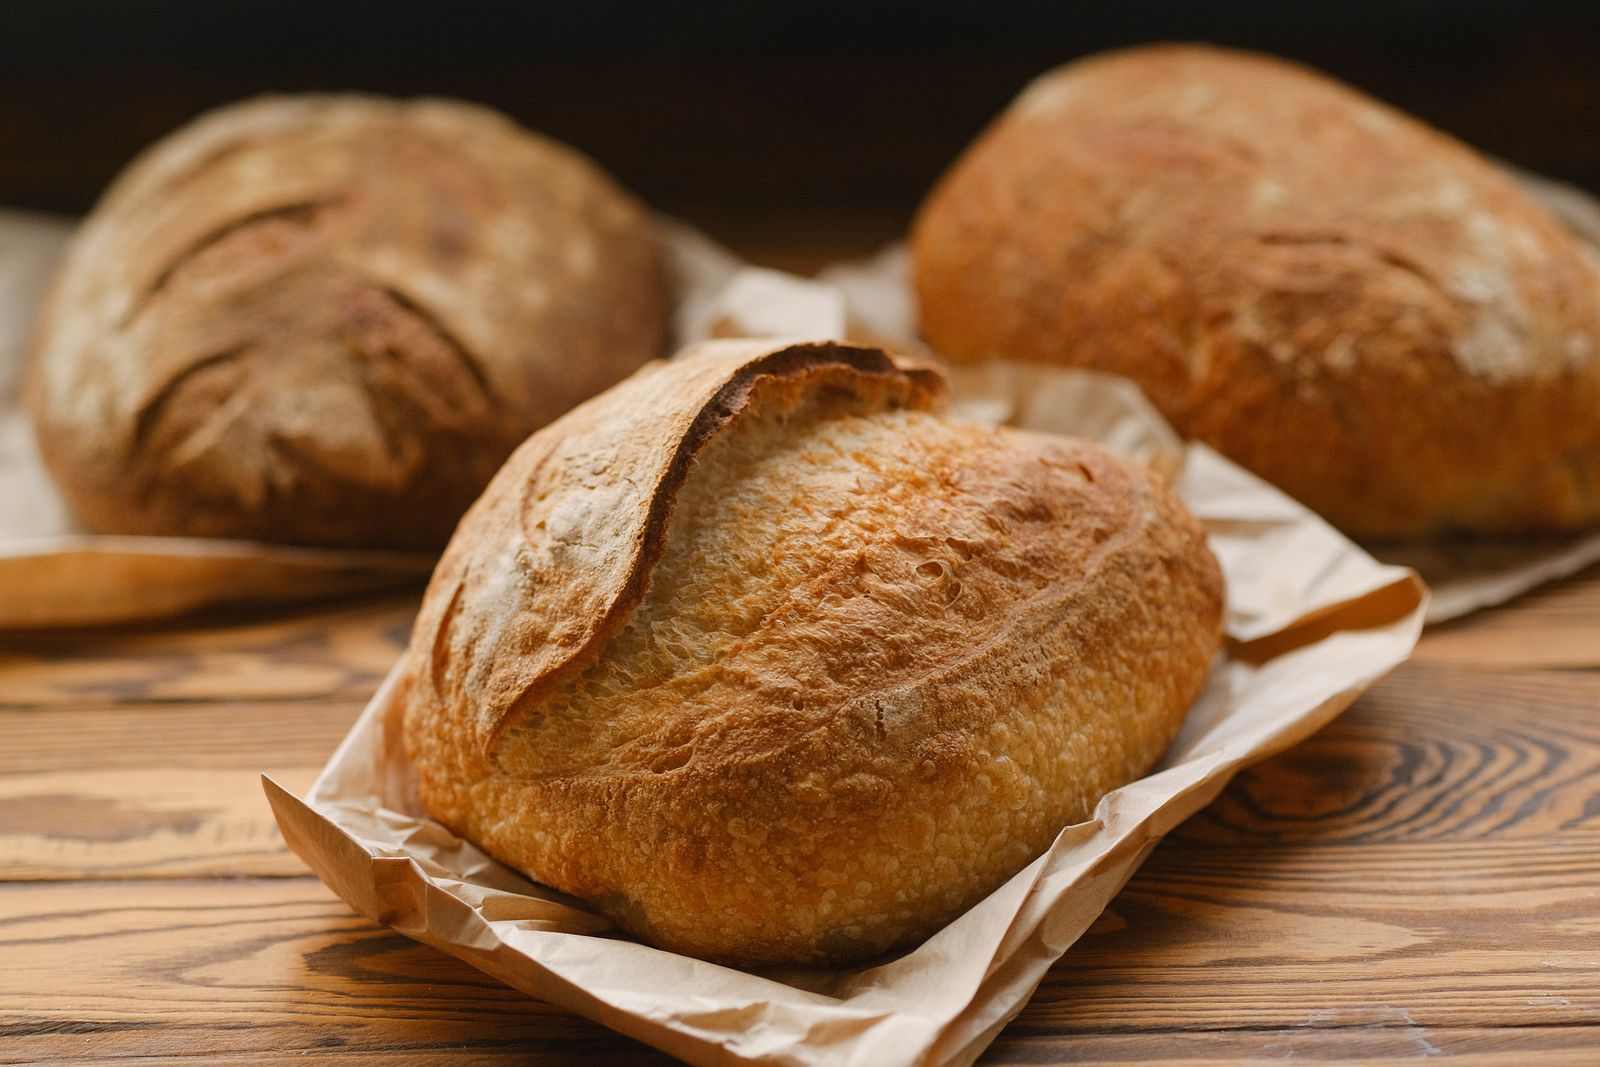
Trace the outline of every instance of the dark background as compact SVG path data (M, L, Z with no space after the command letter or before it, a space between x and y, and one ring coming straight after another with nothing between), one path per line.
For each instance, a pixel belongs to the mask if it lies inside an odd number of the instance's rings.
M1314 64L1505 158L1600 191L1600 3L1293 2L1124 4L792 2L439 4L272 0L0 0L0 204L81 213L125 161L145 144L206 108L266 90L347 89L453 95L488 103L591 154L652 204L695 221L750 255L768 248L790 265L806 264L809 249L866 250L900 231L922 193L963 144L1034 75L1067 59L1109 47L1163 39L1204 40L1276 52Z

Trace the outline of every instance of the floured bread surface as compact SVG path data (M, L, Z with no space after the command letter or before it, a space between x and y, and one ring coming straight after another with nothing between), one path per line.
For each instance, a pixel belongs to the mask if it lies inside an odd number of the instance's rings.
M1600 277L1595 256L1495 167L1460 143L1316 73L1268 58L1201 47L1162 46L1093 57L1042 76L957 162L924 204L913 233L913 260L924 334L945 356L964 361L1002 358L1097 367L1133 378L1176 425L1279 485L1349 532L1370 537L1561 530L1600 521Z
M813 367L754 379L718 432L698 448L664 519L664 541L641 597L613 633L549 684L523 679L529 696L509 701L504 722L488 729L450 663L490 652L474 614L525 610L538 588L507 596L507 582L474 583L471 556L499 551L484 540L493 518L474 510L435 579L414 639L405 691L408 736L430 811L498 857L548 884L585 898L630 930L667 948L738 963L857 961L933 932L1044 851L1062 826L1088 817L1102 794L1146 772L1174 737L1219 645L1222 581L1196 522L1153 477L1086 442L964 425ZM526 527L544 467L517 501Z
M669 302L661 251L645 210L586 159L483 108L448 101L312 95L263 99L215 111L153 146L121 176L80 229L44 312L33 361L30 401L43 455L62 490L85 523L100 532L240 537L295 543L412 547L441 545L466 507L525 435L659 355Z

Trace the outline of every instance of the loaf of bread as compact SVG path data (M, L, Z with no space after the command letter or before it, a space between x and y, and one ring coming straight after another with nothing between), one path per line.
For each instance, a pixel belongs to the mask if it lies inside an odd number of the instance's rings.
M1197 522L1156 478L1089 442L951 422L938 413L943 383L932 371L900 368L876 348L720 340L643 371L527 440L464 519L432 579L405 661L398 697L423 803L436 818L534 879L583 898L631 932L668 949L736 964L853 962L927 935L987 894L1048 847L1061 826L1086 818L1104 793L1145 773L1168 746L1205 681L1220 640L1222 579Z
M110 533L236 537L305 544L405 547L442 546L462 512L526 435L660 354L670 298L663 257L646 211L586 159L478 106L434 100L400 102L354 95L266 98L213 112L152 147L123 174L83 224L43 313L32 367L31 408L44 458L69 503L89 528Z
M1316 73L1274 59L1200 47L1163 46L1111 54L1075 63L1040 77L967 151L929 196L913 227L914 274L925 337L952 361L1000 358L1101 368L1135 379L1175 425L1288 491L1353 535L1380 538L1560 531L1600 521L1600 278L1595 257L1496 167L1447 136Z

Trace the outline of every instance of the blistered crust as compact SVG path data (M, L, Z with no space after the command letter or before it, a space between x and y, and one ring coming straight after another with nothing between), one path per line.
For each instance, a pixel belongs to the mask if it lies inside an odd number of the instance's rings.
M1196 522L1153 477L1085 442L954 424L933 413L937 381L862 348L722 343L643 372L529 441L464 521L426 597L401 686L407 736L428 810L505 862L592 903L630 930L671 949L744 964L859 960L931 933L1043 851L1062 825L1085 818L1103 793L1145 772L1172 740L1220 645L1221 577Z
M471 710L467 730L475 746L489 753L511 720L572 671L583 668L644 596L651 569L660 556L673 503L699 450L742 412L754 389L847 389L873 404L926 407L942 399L942 381L929 370L902 370L877 350L830 344L775 346L765 341L719 341L699 345L695 359L655 363L531 437L515 452L465 518L436 570L413 640L413 657L427 686L452 708ZM424 644L430 652L425 662L415 656Z
M1600 520L1600 278L1594 257L1496 167L1443 134L1314 73L1267 58L1198 47L1155 47L1072 63L1037 80L957 162L920 211L911 242L923 332L941 353L961 361L1003 358L1098 367L1134 378L1181 431L1219 448L1358 536L1407 537L1458 531L1501 533L1566 529Z
M455 521L515 445L529 433L660 353L669 296L661 250L644 209L581 156L480 107L443 101L312 95L258 100L211 113L152 147L119 178L79 231L44 311L32 367L31 406L44 458L80 518L102 532L244 537L299 543L412 546L443 544Z

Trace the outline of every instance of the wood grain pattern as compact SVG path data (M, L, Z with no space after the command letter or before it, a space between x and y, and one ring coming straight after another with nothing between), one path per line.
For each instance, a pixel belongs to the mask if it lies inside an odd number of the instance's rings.
M189 1056L285 1054L358 1050L426 1059L433 1048L512 1052L532 1045L552 1054L630 1045L594 1024L511 990L467 966L362 919L313 878L235 882L212 880L165 883L63 883L0 886L0 953L11 965L0 970L0 1049L23 1060L58 1055L69 1035L84 1053L117 1056ZM628 1062L659 1058L634 1044Z
M1317 1019L1296 1027L1265 1029L1242 1027L1210 1031L1163 1030L1157 1022L1134 1033L1064 1036L1026 1031L1026 1015L1006 1030L980 1061L991 1066L1030 1064L1226 1064L1287 1062L1397 1064L1444 1056L1452 1067L1572 1067L1593 1062L1596 1047L1593 1035L1577 1028L1522 1026L1428 1029L1408 1022L1403 1015L1379 1009L1343 1019Z
M1462 671L1414 661L1393 673L1330 727L1300 746L1242 773L1215 803L1175 832L1178 839L1223 843L1365 845L1434 842L1463 847L1584 832L1594 848L1600 845L1600 673Z
M259 770L190 768L178 773L166 766L147 767L0 776L0 881L140 877L213 876L221 877L302 875L305 867L287 850L261 799ZM267 769L284 787L303 792L315 778L317 766L279 766Z
M0 638L0 708L102 704L176 703L205 700L365 699L392 665L408 637L417 602L416 595L379 597L349 606L325 608L297 616L286 609L265 620L226 616L184 621L149 628L11 635Z
M1600 583L1595 579L1597 568L1592 567L1580 575L1542 587L1494 610L1482 612L1431 630L1418 647L1414 659L1480 669L1600 668Z
M1069 953L1013 1027L1019 1035L1106 1039L1146 1030L1145 1054L1173 1035L1226 1032L1265 1055L1298 1028L1357 1031L1368 1049L1446 1046L1457 1026L1469 1030L1486 1019L1515 1020L1518 1027L1587 1028L1588 1048L1600 1053L1599 916L1596 912L1590 848L1519 850L1349 846L1328 858L1325 846L1246 848L1167 844L1084 940ZM343 1051L456 1047L481 1041L474 1028L492 1024L494 1045L537 1039L542 1047L585 1036L591 1025L503 988L478 973L353 915L315 880L281 879L232 884L215 881L23 884L0 887L0 954L13 961L0 977L0 1035L24 1043L64 1032L113 1034L120 1055L239 1054L335 1044ZM1448 890L1439 892L1440 870L1449 870ZM1510 927L1519 930L1515 946L1504 943Z
M78 707L39 706L27 709L0 709L0 775L157 765L181 771L190 768L232 768L261 771L269 764L321 767L365 702L337 699L285 703L274 701L205 702L163 705L86 705Z
M360 711L359 702L310 700L297 704L265 702L87 707L50 706L0 710L0 776L0 880L197 876L302 876L306 868L286 850L260 794L259 775L265 771L291 789L304 790Z
M1600 568L1502 608L1429 633L1416 656L1316 738L1242 774L1211 806L1171 835L986 1055L984 1063L1218 1063L1294 1060L1398 1063L1424 1057L1495 1066L1600 1063L1600 670L1581 668L1600 641ZM142 1063L185 1057L228 1064L311 1056L347 1063L659 1063L665 1058L355 916L283 849L255 779L263 768L303 788L342 735L406 638L415 597L391 597L291 614L174 623L159 630L7 637L0 655L0 1062Z
M1172 835L1179 840L1225 844L1380 844L1437 841L1453 846L1487 838L1542 838L1566 830L1600 831L1600 674L1555 671L1478 674L1414 662L1387 679L1346 715L1309 742L1243 773L1218 800ZM298 704L269 703L0 710L0 734L13 740L0 754L0 879L169 877L205 874L299 875L304 867L284 849L256 783L263 770L294 789L307 786L360 709L356 702Z

